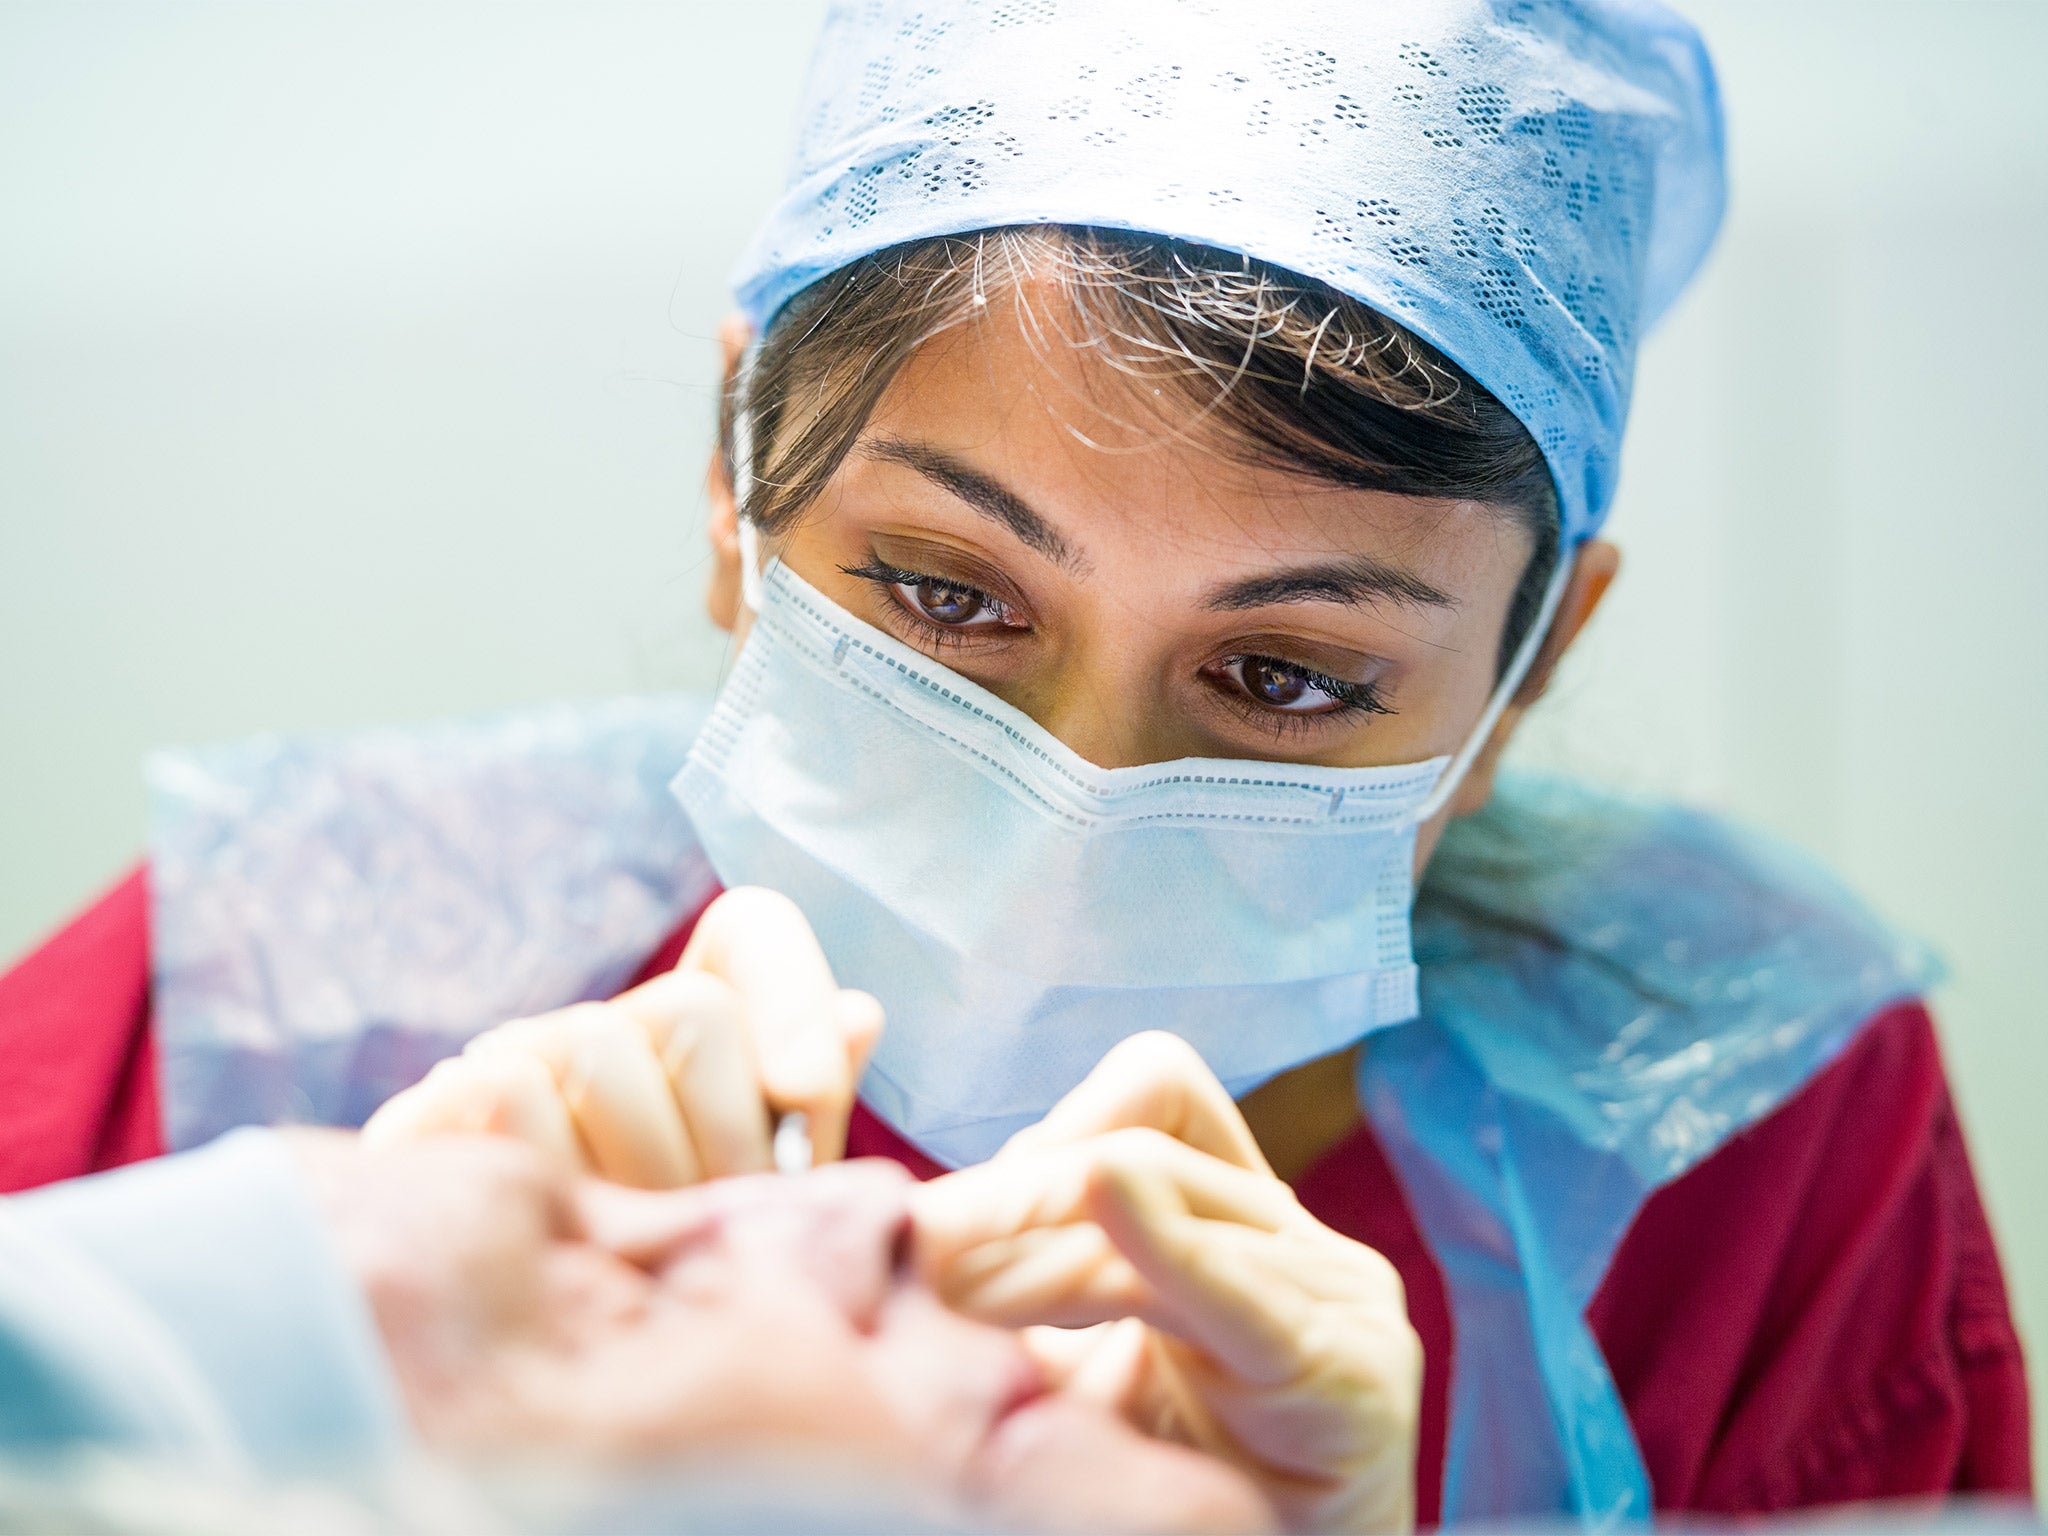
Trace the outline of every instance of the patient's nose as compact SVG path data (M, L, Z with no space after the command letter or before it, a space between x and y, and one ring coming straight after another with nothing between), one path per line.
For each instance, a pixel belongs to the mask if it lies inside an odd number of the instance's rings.
M724 1232L730 1248L773 1272L801 1274L831 1296L857 1327L869 1328L895 1284L907 1252L909 1232L908 1191L914 1180L898 1165L877 1158L824 1167L798 1176L770 1176L745 1182L755 1186L755 1198L737 1203L728 1211Z

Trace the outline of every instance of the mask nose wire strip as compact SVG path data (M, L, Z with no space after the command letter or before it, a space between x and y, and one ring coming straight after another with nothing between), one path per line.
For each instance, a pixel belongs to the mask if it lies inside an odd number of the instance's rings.
M1574 567L1572 552L1565 551L1547 586L1539 611L1473 729L1452 760L1430 796L1414 814L1417 824L1426 823L1448 805L1476 758L1483 751L1496 725L1529 673L1549 633Z

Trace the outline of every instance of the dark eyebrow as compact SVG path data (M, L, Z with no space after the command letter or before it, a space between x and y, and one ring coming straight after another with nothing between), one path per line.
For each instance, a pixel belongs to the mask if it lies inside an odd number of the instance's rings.
M1325 602L1358 605L1388 600L1403 606L1457 608L1456 599L1408 572L1365 556L1357 556L1246 579L1219 588L1206 599L1205 606L1214 611L1240 611L1284 603Z
M1081 556L1055 527L999 481L934 448L891 437L865 439L857 451L864 457L898 464L911 469L980 513L1010 530L1022 542L1064 568L1079 569L1086 565Z

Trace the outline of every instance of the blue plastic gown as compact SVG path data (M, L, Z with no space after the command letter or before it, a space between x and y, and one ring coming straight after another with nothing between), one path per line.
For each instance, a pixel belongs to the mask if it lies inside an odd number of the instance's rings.
M1447 1279L1457 1339L1442 1513L1449 1524L1535 1511L1569 1511L1594 1524L1649 1518L1650 1489L1627 1417L1584 1314L1631 1220L1650 1194L1785 1101L1884 1005L1921 992L1937 978L1931 955L1891 933L1810 860L1699 812L1614 797L1556 779L1508 777L1486 813L1452 825L1429 869L1415 918L1423 1017L1371 1041L1361 1063L1360 1094Z

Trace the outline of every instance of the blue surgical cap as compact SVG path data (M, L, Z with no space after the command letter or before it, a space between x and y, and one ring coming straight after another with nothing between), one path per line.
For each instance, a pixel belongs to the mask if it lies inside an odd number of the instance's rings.
M1553 470L1567 545L1595 533L1613 498L1638 340L1697 270L1718 226L1725 199L1723 131L1716 82L1702 40L1687 22L1650 0L842 0L831 8L807 84L793 173L735 277L739 302L759 330L801 288L862 257L904 241L1017 224L1093 225L1166 236L1248 255L1321 281L1403 323L1464 367L1525 423Z

